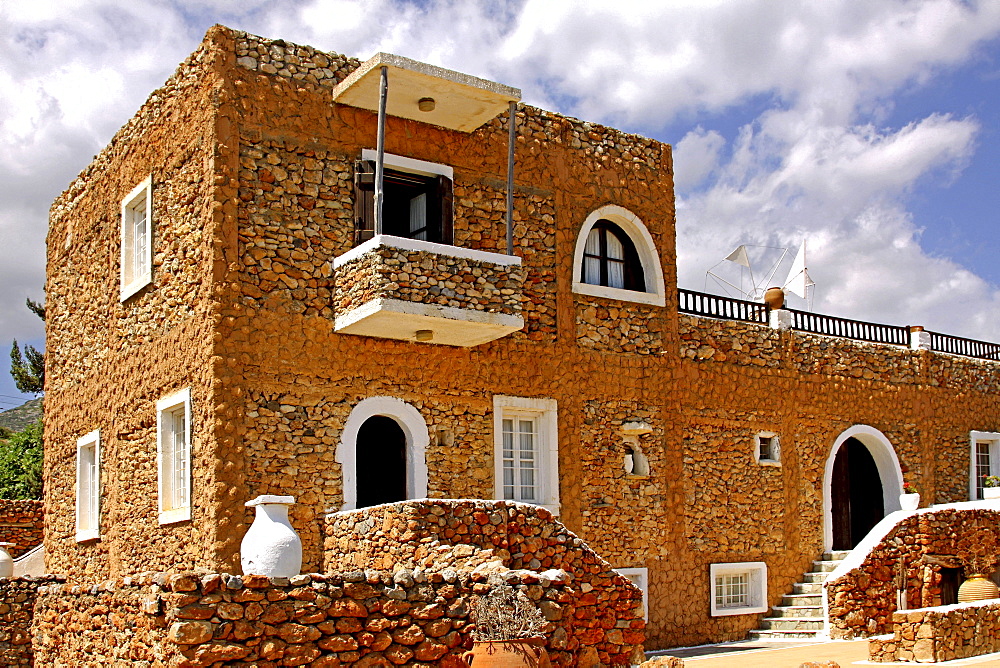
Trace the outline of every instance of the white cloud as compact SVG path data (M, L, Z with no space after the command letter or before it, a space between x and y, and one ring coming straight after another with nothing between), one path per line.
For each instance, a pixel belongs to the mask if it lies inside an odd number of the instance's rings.
M884 127L899 91L915 92L979 56L983 43L1000 35L1000 3L984 0L823 0L678 0L659 2L540 0L476 3L460 1L302 0L291 2L204 0L38 0L0 3L0 234L0 342L37 336L38 322L23 306L24 296L38 297L43 280L45 219L52 200L191 50L212 22L364 58L383 49L520 87L529 103L660 137L668 126L682 138L675 147L682 282L700 288L706 268L740 242L792 245L808 236L821 310L882 320L952 318L941 329L993 338L1000 324L997 290L953 261L924 251L909 208L909 194L935 180L944 183L963 168L977 147L978 119L934 114L894 127Z

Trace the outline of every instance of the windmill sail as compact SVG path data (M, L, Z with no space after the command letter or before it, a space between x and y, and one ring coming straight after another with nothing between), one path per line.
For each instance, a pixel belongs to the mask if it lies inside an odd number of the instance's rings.
M725 260L750 268L750 262L745 245L741 245L728 255Z
M806 263L806 242L803 241L793 261L787 278L784 285L784 289L805 299L807 289L815 285L808 273Z

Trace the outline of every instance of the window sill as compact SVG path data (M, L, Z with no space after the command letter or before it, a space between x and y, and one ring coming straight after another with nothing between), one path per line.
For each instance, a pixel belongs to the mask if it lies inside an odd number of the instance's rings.
M87 530L83 531L77 531L75 535L75 539L77 543L96 540L100 538L99 530Z
M781 462L777 460L757 460L757 463L762 466L779 467L781 466Z
M665 306L665 299L662 294L635 291L577 282L573 282L572 289L574 293L592 296L657 306Z
M152 283L151 278L147 277L144 277L140 280L134 281L131 283L122 287L120 291L120 302L124 302Z
M160 511L159 516L159 525L171 524L191 520L191 507L182 508Z

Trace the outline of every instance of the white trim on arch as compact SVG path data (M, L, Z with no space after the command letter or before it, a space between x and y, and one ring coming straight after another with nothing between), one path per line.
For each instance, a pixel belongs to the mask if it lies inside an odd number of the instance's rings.
M573 262L573 277L572 290L576 293L661 306L665 306L665 291L664 280L657 249L650 234L645 226L634 213L620 206L609 204L601 207L592 212L584 222L578 235ZM609 220L620 227L632 240L641 263L646 285L646 292L641 292L584 283L582 277L584 252L588 235L592 227L601 219Z
M406 442L407 479L406 485L408 499L418 499L427 497L428 479L425 452L430 440L426 422L415 407L399 399L385 396L365 398L353 408L345 424L335 458L341 466L343 504L340 510L352 510L356 508L357 498L357 465L356 456L357 436L362 425L371 417L384 416L395 420L405 434Z
M854 425L843 432L836 438L826 462L823 481L823 515L824 549L828 551L832 550L833 540L832 496L832 476L835 459L842 445L850 438L854 438L865 445L874 459L882 485L884 515L901 509L899 499L902 492L903 478L898 458L892 445L886 436L879 430L867 425Z

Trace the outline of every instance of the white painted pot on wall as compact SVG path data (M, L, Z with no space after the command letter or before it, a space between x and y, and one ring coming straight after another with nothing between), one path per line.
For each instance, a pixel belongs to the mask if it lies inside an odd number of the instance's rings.
M910 511L915 510L919 507L920 497L919 493L913 493L909 494L902 494L899 496L900 506L902 510Z
M261 495L244 505L255 508L255 520L241 542L241 564L244 575L264 575L270 577L293 577L300 573L302 561L302 548L301 541L288 519L288 509L295 501L293 496Z
M983 487L983 493L984 499L1000 499L1000 487Z
M7 550L7 548L15 545L15 543L7 542L0 542L0 578L8 578L13 577L14 569L14 563L13 559Z

